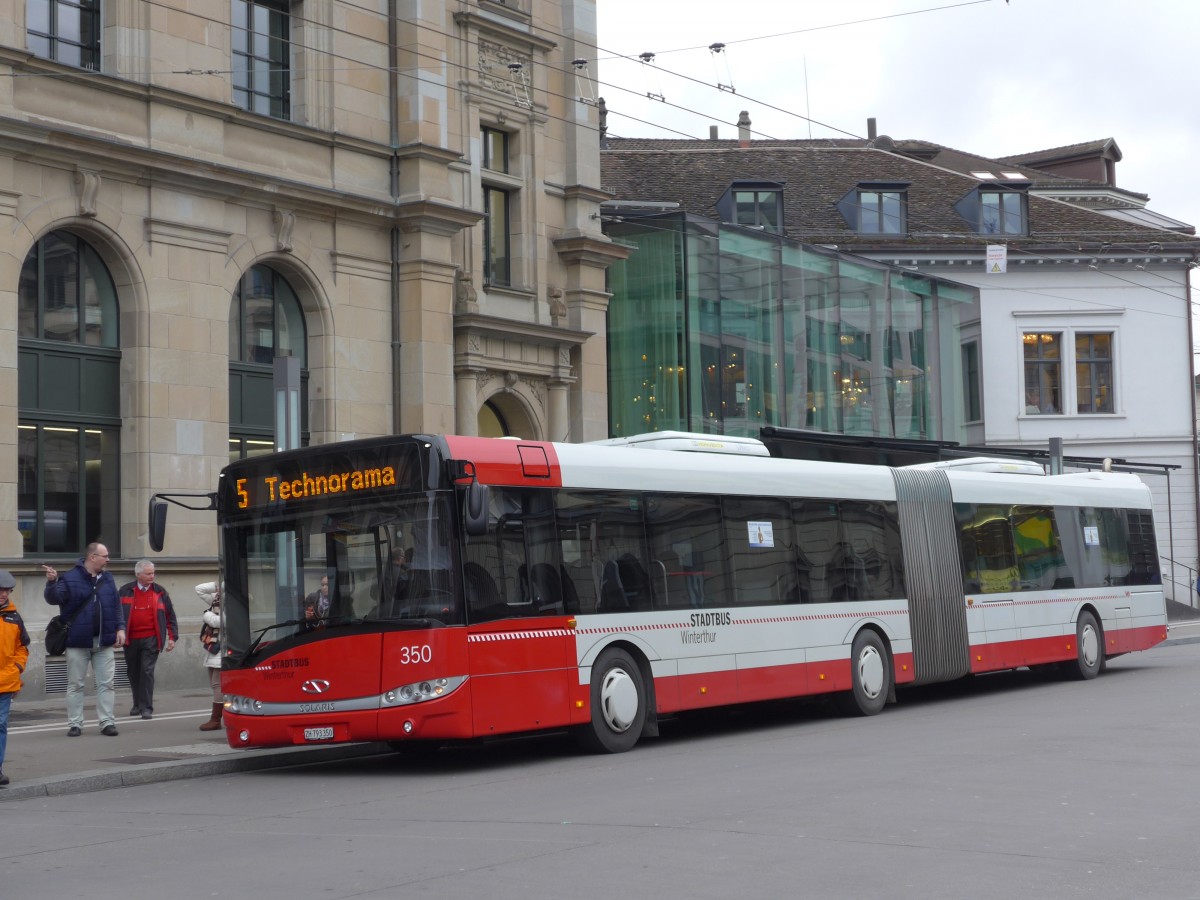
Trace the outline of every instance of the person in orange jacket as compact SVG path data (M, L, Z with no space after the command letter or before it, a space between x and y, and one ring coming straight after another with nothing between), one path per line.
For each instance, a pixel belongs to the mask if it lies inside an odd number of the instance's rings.
M11 782L2 769L6 750L9 715L12 701L22 686L22 676L28 660L28 646L30 639L21 617L11 599L11 593L16 586L15 578L8 570L0 570L0 788Z

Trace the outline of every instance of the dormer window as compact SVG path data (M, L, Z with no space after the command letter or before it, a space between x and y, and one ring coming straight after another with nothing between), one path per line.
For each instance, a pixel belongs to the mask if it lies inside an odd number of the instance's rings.
M980 191L981 214L980 219L980 234L1025 234L1024 194L1001 191Z
M901 234L905 232L905 193L901 191L872 191L858 191L859 203L859 232L864 233L893 234Z
M884 235L898 235L907 233L907 183L893 182L860 182L856 189L843 196L836 205L849 227L861 234Z
M780 215L780 194L776 191L736 191L735 196L735 220L737 224L758 227L775 232L779 231Z
M774 182L734 182L716 205L723 221L776 233L782 233L783 214L782 207L782 184Z
M978 233L988 235L1020 235L1028 233L1026 185L1004 187L989 185L979 187L955 204L956 211L975 227Z

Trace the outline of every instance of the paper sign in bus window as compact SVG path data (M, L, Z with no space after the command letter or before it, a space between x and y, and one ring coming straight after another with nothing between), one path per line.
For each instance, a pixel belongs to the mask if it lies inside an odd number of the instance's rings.
M774 546L772 522L766 521L751 521L747 523L748 525L748 532L749 544L751 548L773 548Z
M1084 541L1086 546L1099 546L1100 542L1099 537L1099 530L1098 526L1085 526L1083 530L1084 534Z

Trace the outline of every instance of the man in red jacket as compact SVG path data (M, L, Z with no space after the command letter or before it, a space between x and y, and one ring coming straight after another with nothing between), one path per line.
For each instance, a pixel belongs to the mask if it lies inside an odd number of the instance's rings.
M151 720L153 711L154 672L160 650L172 651L178 637L177 620L168 592L155 582L155 563L148 559L142 559L134 566L135 580L121 587L119 592L126 622L126 642L124 650L133 702L129 715Z

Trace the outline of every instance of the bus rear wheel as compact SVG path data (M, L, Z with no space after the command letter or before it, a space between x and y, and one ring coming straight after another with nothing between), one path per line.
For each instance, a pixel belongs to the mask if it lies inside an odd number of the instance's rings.
M592 668L591 691L591 721L577 732L580 745L589 752L606 753L626 752L635 746L642 732L646 718L646 690L641 670L629 654L623 650L613 648L602 653Z
M1093 614L1088 611L1082 611L1077 621L1076 660L1072 663L1070 662L1063 664L1070 676L1080 680L1089 680L1098 676L1104 667L1104 650L1103 635Z
M837 698L838 706L844 714L862 716L876 715L884 709L891 691L891 672L888 653L880 636L872 630L864 629L858 633L852 645L851 662L852 689Z

